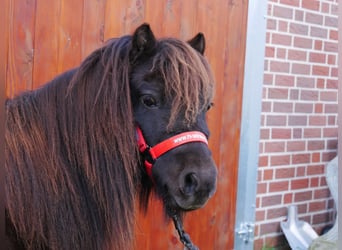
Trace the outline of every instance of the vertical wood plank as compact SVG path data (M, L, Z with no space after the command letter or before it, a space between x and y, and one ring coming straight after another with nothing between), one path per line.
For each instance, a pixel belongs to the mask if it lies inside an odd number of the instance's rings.
M7 72L7 82L12 83L7 85L6 92L6 96L13 97L15 93L29 89L32 89L32 73L34 49L34 40L35 34L34 30L35 20L35 10L36 0L30 0L26 1L22 0L10 1L9 11L10 19L8 34L9 42Z
M104 42L105 14L105 6L106 2L105 0L93 1L84 0L83 18L82 29L82 35L81 56L83 60L87 56Z
M59 17L57 30L58 48L58 57L57 64L58 62L57 74L61 73L76 66L80 63L81 59L82 30L83 16L83 1L77 1L61 0L60 2Z
M33 87L36 88L42 85L57 75L58 71L58 52L59 48L58 37L58 31L60 23L60 9L61 1L54 1L36 0L36 11L35 34L35 39L34 43L35 51L34 55L33 76Z

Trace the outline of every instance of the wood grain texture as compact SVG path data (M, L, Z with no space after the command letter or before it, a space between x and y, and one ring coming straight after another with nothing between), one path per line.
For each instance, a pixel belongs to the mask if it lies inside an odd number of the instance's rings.
M34 0L11 0L9 4L9 22L7 35L8 41L6 87L6 95L11 96L23 90L37 88L61 72L78 65L85 57L109 38L129 34L141 23L148 21L157 37L177 37L187 41L199 32L204 33L206 38L206 55L214 72L216 83L215 106L208 112L208 122L211 133L209 144L219 169L217 193L202 209L189 213L185 220L185 229L190 235L193 241L201 250L210 249L233 249L234 237L237 178L242 96L248 0L215 0L211 1L199 0L173 0L159 1L145 0L81 1L59 0L54 1ZM136 249L183 249L173 225L164 220L160 202L153 199L146 216L137 211L136 232Z

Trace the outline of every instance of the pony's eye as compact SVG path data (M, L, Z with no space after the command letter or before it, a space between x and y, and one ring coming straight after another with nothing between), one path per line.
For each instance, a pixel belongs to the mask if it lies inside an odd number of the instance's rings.
M212 101L207 107L207 111L209 111L214 105L214 103Z
M155 98L149 95L145 95L141 97L141 100L144 105L149 108L153 108L157 107L157 102Z

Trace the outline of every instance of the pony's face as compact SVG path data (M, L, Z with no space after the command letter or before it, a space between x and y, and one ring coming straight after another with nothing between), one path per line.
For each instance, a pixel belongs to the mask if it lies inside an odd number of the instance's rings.
M148 145L153 146L177 134L188 131L201 131L208 139L209 133L206 121L206 113L211 104L211 83L204 83L200 86L188 86L192 84L196 84L200 81L208 81L213 79L197 76L201 74L205 75L209 72L200 72L196 75L198 64L205 63L202 55L204 48L204 37L200 34L186 44L180 42L172 49L167 47L168 42L156 40L148 26L141 26L133 35L131 56L133 62L130 80L134 117L135 121L140 128ZM155 160L152 169L152 179L155 185L156 193L162 198L167 213L171 215L176 212L188 211L202 207L215 192L217 171L216 167L207 144L200 142L190 142L172 149ZM196 65L192 65L188 62L179 62L160 55L164 49L169 53L182 44L191 55L187 57L181 54L178 59L183 61L192 57L197 57ZM179 85L187 85L186 87L177 86L177 80L168 78L177 78ZM208 70L203 64L201 70ZM180 74L184 73L189 75L184 77ZM189 67L190 71L185 68Z

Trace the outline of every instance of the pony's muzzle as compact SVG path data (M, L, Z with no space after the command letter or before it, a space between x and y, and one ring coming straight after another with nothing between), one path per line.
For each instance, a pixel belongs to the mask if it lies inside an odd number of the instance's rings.
M186 210L191 210L199 208L203 206L207 202L210 197L212 197L216 190L216 177L217 173L216 168L207 169L202 171L193 172L185 171L180 176L180 191L182 198L177 201L179 206Z

